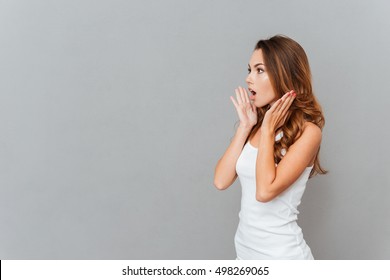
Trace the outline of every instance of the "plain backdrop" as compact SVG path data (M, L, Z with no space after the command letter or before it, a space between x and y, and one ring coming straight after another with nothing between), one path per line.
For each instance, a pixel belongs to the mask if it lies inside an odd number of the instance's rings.
M321 162L330 173L310 180L300 208L299 223L316 259L390 259L390 224L389 95L390 1L318 1L304 0L286 1L246 0L242 1L120 0L0 0L0 259L235 259L233 238L237 227L241 188L237 180L227 191L218 191L213 185L214 168L234 134L237 116L229 97L237 86L244 86L249 58L257 40L277 34L284 34L298 41L306 51L311 65L315 92L323 108L326 120L321 151Z

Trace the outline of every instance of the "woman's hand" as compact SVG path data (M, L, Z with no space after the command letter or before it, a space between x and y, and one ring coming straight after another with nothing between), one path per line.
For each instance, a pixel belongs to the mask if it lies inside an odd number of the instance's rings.
M262 124L261 129L271 133L275 133L277 129L281 127L285 122L288 115L288 110L296 96L296 94L293 90L288 92L281 98L276 101L266 113L263 120Z
M240 122L240 126L244 128L251 129L257 122L257 109L254 104L251 103L249 99L248 94L244 88L240 87L239 87L235 90L237 102L232 96L230 97L237 111L239 118Z

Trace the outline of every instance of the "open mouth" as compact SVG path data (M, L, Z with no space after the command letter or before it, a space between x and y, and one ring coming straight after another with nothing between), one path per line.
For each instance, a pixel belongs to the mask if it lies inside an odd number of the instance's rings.
M248 88L249 92L251 92L254 97L256 95L256 92L253 90L249 88L249 90Z

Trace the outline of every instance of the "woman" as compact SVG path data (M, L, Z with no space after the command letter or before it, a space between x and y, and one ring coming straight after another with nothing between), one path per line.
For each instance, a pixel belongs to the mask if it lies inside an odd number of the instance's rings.
M275 36L265 40L261 40L257 43L249 62L247 80L248 90L240 87L235 90L236 98L230 97L239 117L240 123L228 148L216 165L214 183L219 190L227 189L239 177L242 189L240 220L235 237L237 259L313 259L311 251L303 238L302 231L296 222L298 213L297 207L300 203L308 179L316 174L326 174L319 163L319 153L324 119L321 108L312 91L310 67L304 50L296 41L284 36Z

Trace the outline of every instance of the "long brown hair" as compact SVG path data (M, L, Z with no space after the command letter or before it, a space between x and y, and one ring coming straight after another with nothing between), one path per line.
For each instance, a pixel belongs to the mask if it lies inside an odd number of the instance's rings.
M312 87L310 66L304 49L296 42L290 38L281 35L277 35L265 40L258 41L254 50L262 50L264 60L271 83L275 92L280 99L287 91L294 90L297 95L289 110L287 118L284 124L281 128L283 132L283 136L280 141L276 142L274 146L274 158L276 163L279 163L283 156L282 149L286 150L299 138L303 131L305 122L311 122L317 125L321 130L324 126L325 122L321 107L314 95ZM261 108L258 108L258 122L253 128L248 138L249 139L257 132L261 125L265 114L269 108L269 104ZM319 151L318 149L310 176L311 177L317 174L323 174L328 173L321 166L319 160Z

